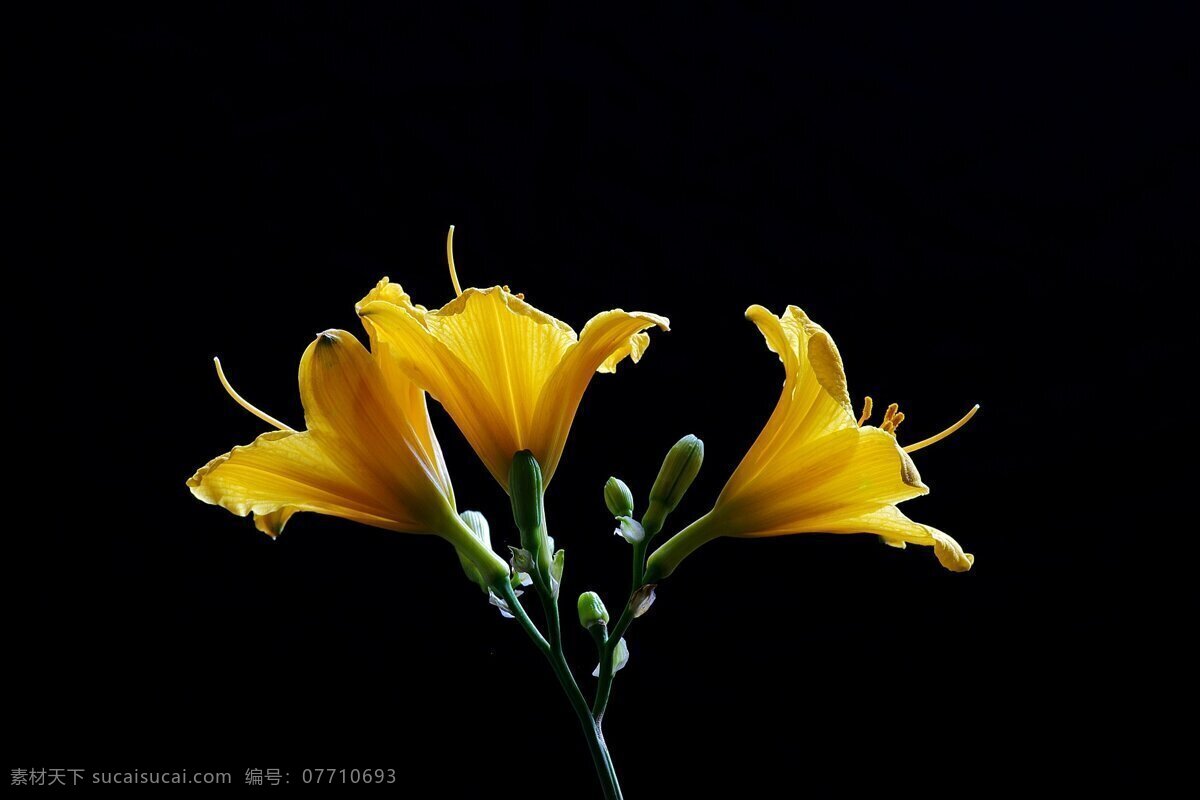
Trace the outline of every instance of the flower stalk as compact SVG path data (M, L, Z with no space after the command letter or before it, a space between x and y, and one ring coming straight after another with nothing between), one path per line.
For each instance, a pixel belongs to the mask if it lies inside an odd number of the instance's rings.
M552 584L545 552L551 548L546 531L544 508L544 490L540 467L536 459L527 450L514 455L510 475L510 489L514 518L526 549L537 547L539 556L535 559L531 582L543 608L547 632L544 639L523 609L509 581L501 581L497 588L516 617L540 651L546 656L554 673L581 725L606 800L620 800L622 794L613 763L602 733L600 719L593 714L571 670L563 649L557 587Z

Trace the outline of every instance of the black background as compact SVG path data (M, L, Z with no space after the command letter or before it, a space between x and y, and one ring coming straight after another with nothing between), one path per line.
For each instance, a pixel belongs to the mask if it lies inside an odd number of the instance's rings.
M1111 6L1055 15L1011 10L821 14L698 6L676 12L504 4L453 13L395 4L330 7L287 4L62 14L47 42L16 71L29 99L46 233L21 266L39 315L32 404L47 416L24 456L34 485L13 488L45 521L18 534L44 549L18 562L9 707L13 766L222 769L332 767L396 767L415 796L467 797L498 791L598 797L582 737L544 662L464 578L445 543L303 514L273 543L245 521L194 501L183 484L196 467L264 429L223 395L208 360L217 353L245 397L294 425L302 420L294 379L300 352L319 329L359 329L352 304L385 273L430 307L451 299L442 238L452 222L463 285L507 284L573 327L613 306L669 315L641 364L593 380L547 501L552 531L568 552L564 608L589 587L618 607L627 587L627 546L612 535L600 487L618 473L643 501L665 448L686 432L705 439L707 463L669 529L705 511L774 406L783 372L742 313L748 304L800 305L837 338L855 396L902 404L908 441L936 432L978 401L984 409L966 430L915 459L933 492L903 510L956 536L978 561L968 575L946 573L927 549L890 550L871 537L804 536L708 544L662 586L654 610L631 629L631 666L619 675L606 727L627 796L790 796L919 790L932 795L997 787L1110 786L1137 777L1144 681L1135 588L1152 567L1151 472L1137 454L1161 438L1175 411L1151 387L1164 367L1170 279L1194 250L1195 69L1183 45L1184 15ZM483 510L501 541L510 541L506 499L440 409L434 411L461 507ZM590 694L591 643L573 623L566 629L570 656Z

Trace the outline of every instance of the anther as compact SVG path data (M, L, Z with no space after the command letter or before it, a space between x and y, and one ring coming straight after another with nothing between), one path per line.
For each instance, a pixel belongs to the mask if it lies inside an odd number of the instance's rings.
M873 399L869 396L864 396L863 410L858 422L858 426L860 427L870 419L873 408Z
M885 412L884 418L879 426L885 432L894 434L895 423L894 418L898 411L898 404L892 403L887 408Z

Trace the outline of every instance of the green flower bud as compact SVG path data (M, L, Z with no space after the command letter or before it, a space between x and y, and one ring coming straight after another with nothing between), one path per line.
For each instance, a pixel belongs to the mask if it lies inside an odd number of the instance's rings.
M515 523L520 532L521 547L532 555L535 567L547 578L551 572L552 544L547 541L543 495L543 480L540 466L531 451L525 450L515 454L510 470L509 491Z
M704 449L703 442L693 435L687 435L678 441L667 454L650 493L649 507L642 521L647 537L653 537L661 530L667 517L677 506L697 475L703 461Z
M515 523L522 532L544 528L543 481L540 466L531 451L524 450L516 453L510 468L509 491Z
M487 549L491 550L490 528L486 519L481 513L474 511L464 511L459 515L467 528ZM460 551L456 550L462 568L468 579L480 586L483 591L489 591L489 586L476 565Z
M583 593L579 596L577 605L579 620L582 627L588 629L597 624L606 625L610 619L610 615L600 597L596 592L589 591Z
M628 486L621 479L614 477L610 477L604 486L604 495L606 506L614 517L632 517L634 510L634 498Z

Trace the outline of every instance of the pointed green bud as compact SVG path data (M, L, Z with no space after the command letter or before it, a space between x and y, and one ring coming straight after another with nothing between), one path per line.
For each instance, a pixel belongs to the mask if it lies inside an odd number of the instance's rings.
M610 477L604 486L604 497L607 508L614 517L629 517L633 515L634 509L634 498L628 486L621 479L614 477Z
M490 528L486 519L481 513L469 510L462 512L459 516L473 536L482 543L485 548L491 550ZM485 592L489 592L489 587L476 565L460 551L456 550L462 568L468 579L477 584Z
M515 523L524 536L524 531L544 528L543 480L540 466L531 451L523 450L515 454L510 469L509 490ZM522 544L532 551L522 540Z
M548 540L545 526L543 477L540 466L531 451L525 450L514 454L509 477L509 492L515 523L520 532L521 546L532 556L535 568L548 578L551 571L552 545Z
M662 528L668 515L676 508L697 475L703 461L704 451L703 441L693 435L687 435L677 442L669 451L651 490L649 506L641 522L648 538L655 536Z
M577 605L579 621L583 628L588 629L595 625L607 625L610 619L610 615L600 597L595 591L583 592L579 597Z

